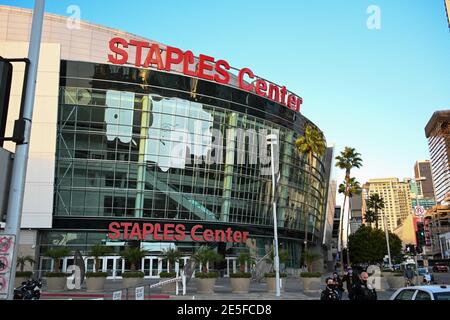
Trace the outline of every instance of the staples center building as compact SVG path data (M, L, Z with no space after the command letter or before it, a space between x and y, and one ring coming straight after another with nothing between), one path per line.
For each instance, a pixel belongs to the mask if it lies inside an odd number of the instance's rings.
M157 277L161 271L167 270L167 263L162 254L166 248L177 248L185 254L179 265L184 263L197 248L204 245L214 248L225 257L224 263L215 265L227 275L236 269L236 257L244 248L260 259L266 255L273 243L272 182L270 149L266 140L267 134L277 134L279 142L274 148L277 184L276 194L279 242L289 253L288 268L298 268L305 235L305 213L309 212L307 238L311 245L321 244L327 193L327 170L324 159L314 158L312 165L312 177L308 178L307 158L296 153L295 142L310 121L301 115L302 98L287 89L256 76L250 68L233 69L226 60L172 47L125 32L85 22L73 26L66 17L47 14L44 23L22 222L21 255L35 255L39 271L53 270L54 262L44 254L49 248L63 246L89 257L90 248L98 243L112 246L114 253L102 259L102 269L112 277L119 277L130 265L120 257L120 252L128 245L139 245L148 252L140 266L146 277ZM32 18L30 10L0 6L0 56L7 58L26 57ZM19 110L23 67L14 63L14 76L6 136L10 135ZM63 270L73 262L73 256L64 258L61 266ZM93 258L86 260L87 270L93 269ZM15 145L5 142L5 148L14 153Z

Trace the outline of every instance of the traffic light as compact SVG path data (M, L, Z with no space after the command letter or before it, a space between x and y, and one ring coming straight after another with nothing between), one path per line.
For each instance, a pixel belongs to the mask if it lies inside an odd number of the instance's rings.
M424 225L422 222L418 222L417 224L416 239L417 243L416 243L418 247L422 247L425 246L425 236Z
M13 66L10 62L0 57L0 138L4 138L6 128L6 124L7 118L11 87ZM3 145L3 140L0 139L0 147L4 146Z
M406 250L404 251L408 254L412 255L416 255L416 246L413 244L408 244L410 245L406 245Z

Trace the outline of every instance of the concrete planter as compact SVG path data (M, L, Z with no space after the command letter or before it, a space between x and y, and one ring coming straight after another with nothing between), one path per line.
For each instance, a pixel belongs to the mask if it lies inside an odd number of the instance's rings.
M231 278L231 282L232 292L241 294L242 293L247 293L249 292L250 280L252 279L248 278Z
M47 290L50 291L61 291L65 290L67 280L66 277L48 277L47 280Z
M302 277L303 288L305 292L314 292L321 291L322 279L321 277L314 277L308 278L304 277L303 279Z
M143 278L142 278L138 277L140 278L123 278L122 286L125 290L125 288L129 288L132 290L136 287L137 287L143 284Z
M267 285L268 291L268 292L273 293L277 292L276 291L276 279L275 277L266 278ZM286 282L286 278L281 278L282 284L280 291L282 292L285 290Z
M15 280L14 288L17 288L22 285L22 282L24 282L28 280L28 278L26 277L16 277Z
M211 278L201 279L197 278L196 280L197 286L197 293L202 294L213 294L214 292L214 287L216 282L216 278Z
M389 288L395 290L401 288L405 286L405 278L402 276L387 276L385 277L389 286Z
M87 291L90 292L94 292L103 291L105 286L106 278L107 277L94 277L90 278L86 278L86 283Z

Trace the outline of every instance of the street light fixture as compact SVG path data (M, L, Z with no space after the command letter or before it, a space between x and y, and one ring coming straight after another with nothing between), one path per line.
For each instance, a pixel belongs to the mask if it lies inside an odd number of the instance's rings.
M278 136L275 134L267 135L267 142L271 147L271 160L272 182L272 193L273 207L274 241L274 262L276 289L276 296L280 298L280 282L279 261L278 243L277 224L276 208L275 191L276 186L275 177L275 170L274 163L275 165L274 152L274 145L278 145Z

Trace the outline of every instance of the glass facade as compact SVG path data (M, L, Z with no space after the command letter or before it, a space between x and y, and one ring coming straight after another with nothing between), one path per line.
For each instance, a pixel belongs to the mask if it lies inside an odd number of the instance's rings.
M273 237L272 194L272 178L266 172L270 165L270 155L265 141L267 133L277 133L279 137L279 180L276 192L278 225L280 229L280 242L291 254L290 266L298 267L305 226L305 213L308 213L308 240L317 244L323 224L327 184L323 159L314 159L310 178L306 157L298 154L294 143L309 120L285 107L251 93L206 81L169 73L81 62L62 61L58 118L54 204L54 231L41 233L42 250L53 245L64 245L87 252L90 246L106 239L105 222L131 220L155 222L180 221L209 223L214 226L225 225L250 231L256 254L261 257L265 255ZM195 243L178 243L178 247L187 252L194 250ZM232 253L236 244L218 245L223 253Z

